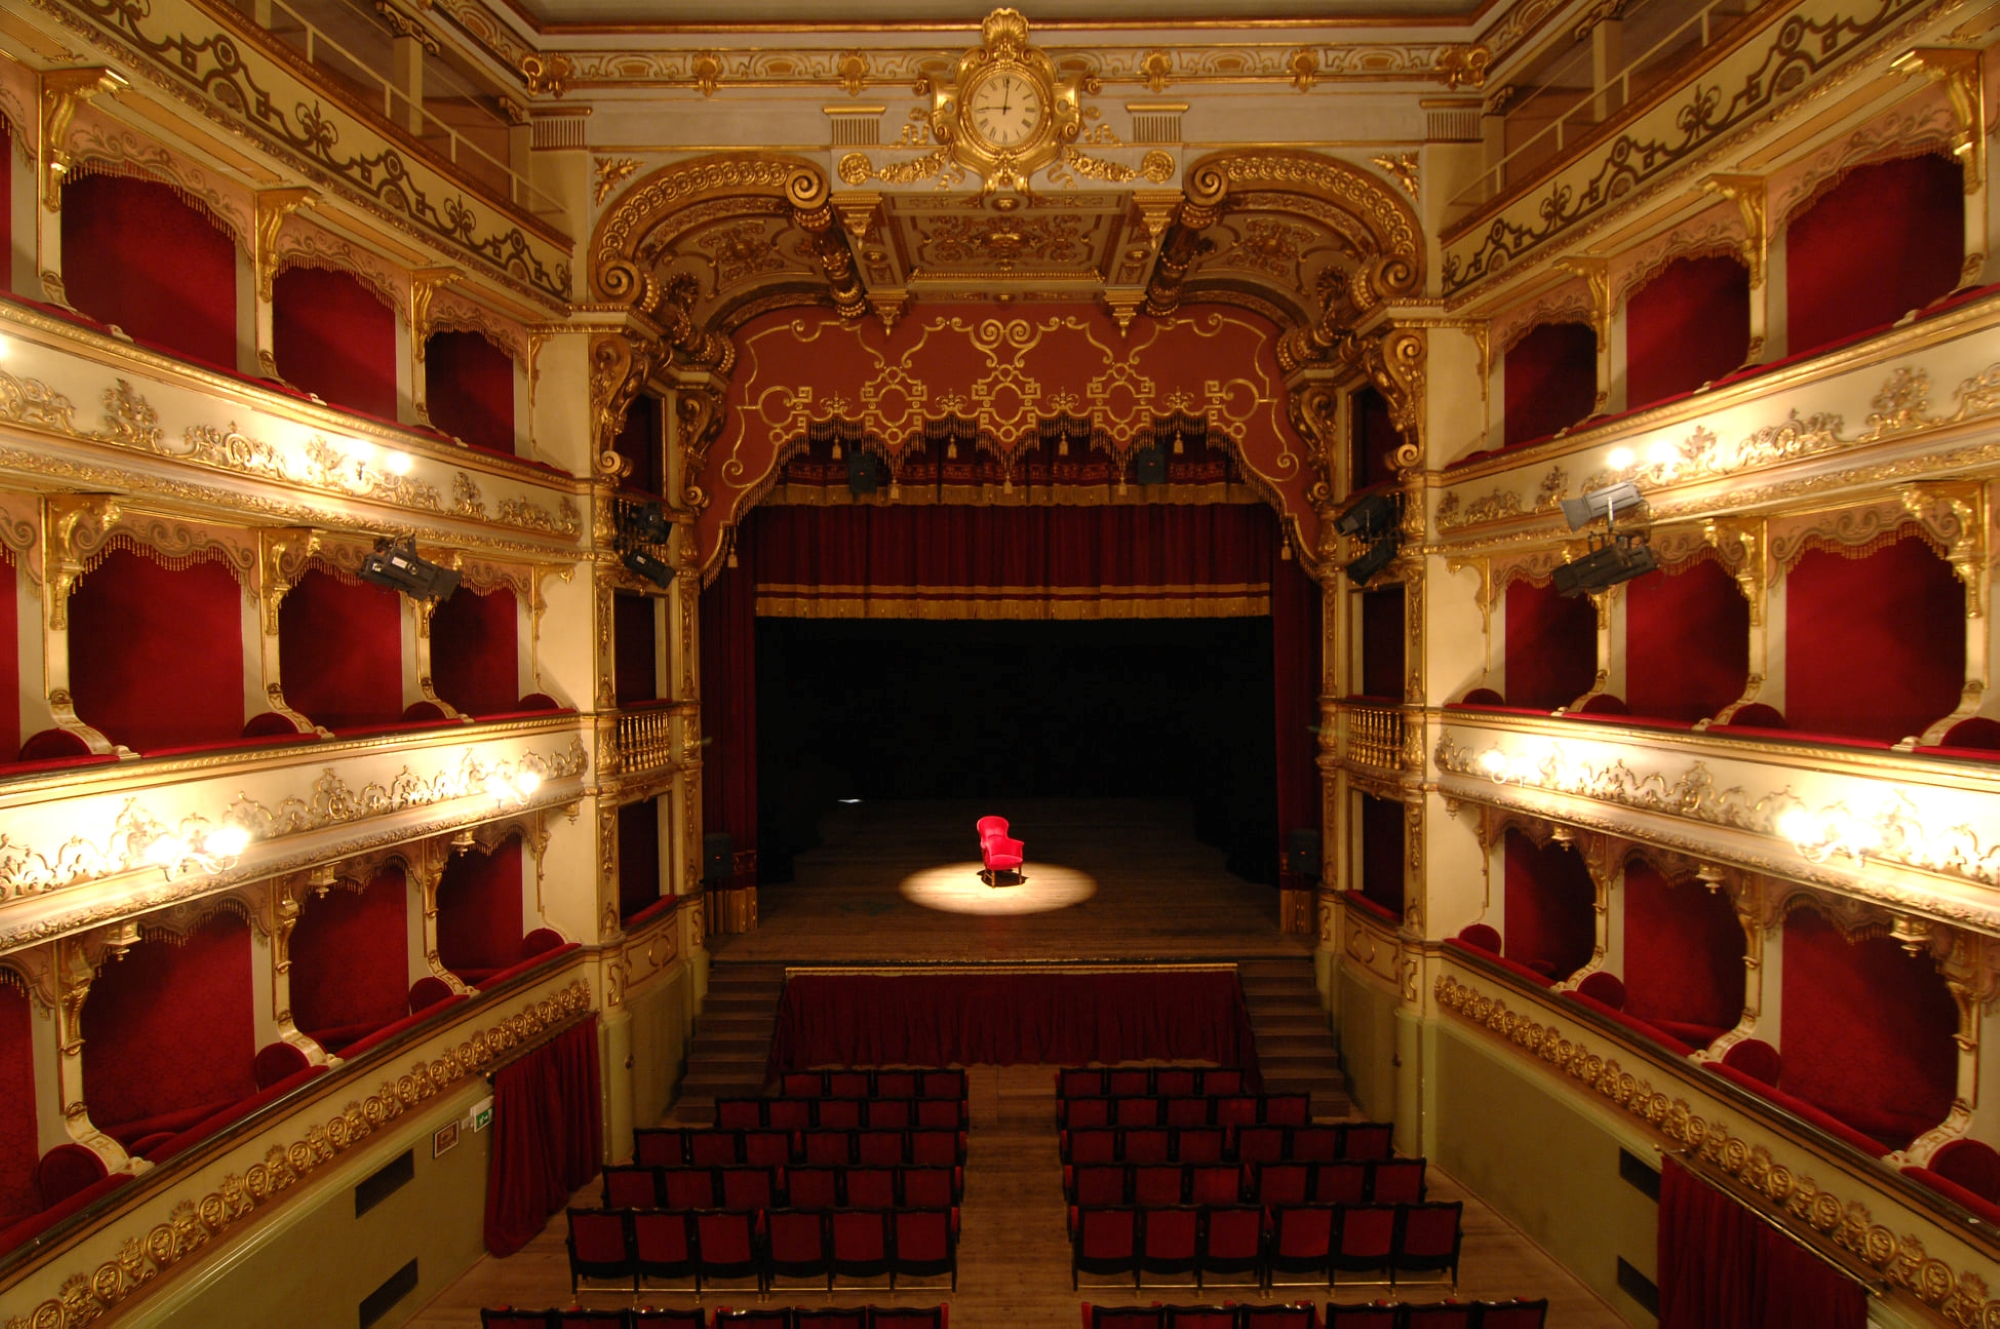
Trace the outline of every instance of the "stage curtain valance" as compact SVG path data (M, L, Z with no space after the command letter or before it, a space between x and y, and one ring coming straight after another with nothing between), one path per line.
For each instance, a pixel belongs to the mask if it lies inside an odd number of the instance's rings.
M1279 536L1273 514L1259 504L1159 505L1138 506L1013 508L957 506L901 507L769 507L754 514L744 536L756 578L756 613L763 616L844 618L1063 619L1262 616L1271 612L1272 571Z
M1131 971L1127 972L1034 972L885 975L795 974L785 984L771 1056L771 1073L829 1065L1064 1064L1156 1060L1196 1060L1248 1067L1255 1082L1255 1043L1240 985L1233 969Z

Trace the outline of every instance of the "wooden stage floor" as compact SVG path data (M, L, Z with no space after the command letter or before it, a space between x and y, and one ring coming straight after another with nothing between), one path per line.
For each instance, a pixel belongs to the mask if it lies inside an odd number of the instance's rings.
M897 803L843 805L821 821L822 846L796 857L794 882L759 887L760 924L752 933L711 939L716 956L732 961L978 961L1302 957L1312 948L1279 932L1277 889L1244 881L1226 870L1223 851L1196 840L1187 805L1170 801L1105 799ZM988 812L1006 816L1026 847L1025 884L995 889L980 883L974 821Z

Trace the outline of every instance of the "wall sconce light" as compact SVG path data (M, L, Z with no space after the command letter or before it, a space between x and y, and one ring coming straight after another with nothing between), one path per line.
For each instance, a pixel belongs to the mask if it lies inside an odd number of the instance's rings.
M1844 854L1860 864L1883 843L1879 830L1867 820L1853 814L1844 804L1836 803L1815 813L1800 805L1791 807L1777 817L1775 827L1779 834L1792 841L1799 853L1815 862L1824 862L1838 854Z
M191 818L177 831L160 828L152 834L134 833L131 847L140 862L160 869L169 880L191 870L216 873L233 868L255 837L248 829L233 823L211 828L197 818Z

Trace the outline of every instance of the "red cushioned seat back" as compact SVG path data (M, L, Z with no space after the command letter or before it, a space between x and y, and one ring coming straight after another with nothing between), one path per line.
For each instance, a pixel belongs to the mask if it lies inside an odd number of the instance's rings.
M1183 1163L1210 1163L1218 1161L1223 1157L1227 1132L1220 1128L1185 1128L1174 1131L1173 1157Z
M1475 1315L1481 1310L1477 1305L1452 1302L1410 1305L1406 1309L1405 1329L1471 1329L1475 1322Z
M741 1212L710 1212L694 1215L700 1254L704 1263L714 1265L740 1265L750 1263L754 1257L753 1223L754 1215Z
M1067 1099L1083 1097L1102 1097L1104 1088L1104 1071L1099 1068L1066 1068L1058 1071L1058 1096Z
M744 1131L742 1138L744 1164L756 1167L783 1167L789 1165L792 1155L792 1137L788 1131L780 1130Z
M1155 1070L1153 1092L1163 1098L1195 1095L1198 1081L1198 1072L1191 1068L1162 1067Z
M695 1167L661 1169L661 1193L664 1207L675 1210L708 1209L718 1207L718 1188L714 1169Z
M1376 1159L1390 1157L1393 1127L1390 1123L1349 1123L1341 1126L1340 1157L1352 1159Z
M416 981L409 990L408 1001L410 1014L416 1014L453 996L451 987L443 979L433 976L426 976Z
M1171 1133L1163 1128L1137 1128L1119 1131L1123 1159L1130 1164L1167 1162L1171 1155Z
M1324 1256L1331 1246L1335 1210L1327 1206L1300 1205L1278 1209L1274 1216L1273 1250L1277 1255L1293 1259L1319 1258ZM1385 1238L1384 1252L1388 1250Z
M1262 1121L1268 1125L1304 1126L1310 1122L1310 1100L1307 1094L1277 1094L1264 1096Z
M916 1115L914 1123L918 1128L959 1130L965 1127L965 1106L962 1101L954 1098L925 1099L915 1101Z
M801 1098L777 1098L766 1103L765 1114L766 1125L771 1129L787 1131L798 1131L811 1128L813 1121L813 1100Z
M793 1310L792 1319L793 1329L865 1329L869 1321L870 1308L821 1307L808 1309L802 1308Z
M871 1077L866 1071L831 1071L827 1077L827 1096L841 1098L867 1098L872 1094Z
M1137 1166L1132 1169L1132 1203L1143 1208L1178 1205L1182 1203L1185 1184L1185 1174L1181 1165L1170 1163Z
M1227 1309L1214 1307L1182 1307L1168 1306L1165 1315L1166 1329L1237 1329L1238 1314L1234 1308Z
M1282 1160L1285 1156L1286 1128L1274 1126L1244 1126L1237 1131L1237 1156L1242 1163L1253 1164Z
M1210 1120L1216 1125L1223 1127L1256 1123L1258 1119L1260 1103L1256 1096L1242 1094L1232 1094L1218 1097Z
M102 1159L94 1152L77 1143L65 1143L53 1147L41 1156L35 1167L35 1182L43 1210L51 1208L106 1177L109 1171Z
M654 1325L677 1326L681 1329L703 1329L706 1323L703 1311L699 1308L678 1309L649 1307L634 1308L629 1314L635 1326Z
M1113 1164L1077 1166L1074 1172L1074 1198L1077 1205L1088 1207L1124 1204L1126 1197L1128 1171L1123 1165Z
M716 1102L715 1125L721 1130L761 1129L764 1124L762 1103L755 1099L721 1099Z
M872 1129L906 1130L915 1124L911 1101L907 1099L878 1099L865 1102L865 1124Z
M1722 1057L1722 1064L1742 1072L1775 1087L1781 1079L1782 1059L1776 1048L1761 1040L1747 1039L1732 1045Z
M955 1068L924 1071L920 1088L921 1096L927 1098L945 1098L962 1100L966 1097L967 1085L964 1071Z
M896 1255L900 1262L934 1263L947 1259L950 1253L949 1209L901 1209L893 1213L893 1227Z
M1398 1329L1400 1306L1379 1302L1363 1305L1341 1305L1329 1302L1325 1324L1328 1329Z
M1151 1091L1151 1071L1144 1068L1111 1068L1106 1075L1106 1094L1113 1098L1147 1096Z
M1075 1164L1112 1162L1116 1158L1117 1134L1109 1129L1090 1129L1069 1132L1067 1136L1069 1147L1069 1160Z
M767 1238L769 1255L773 1261L794 1265L821 1263L828 1257L825 1213L791 1209L773 1211L767 1215Z
M597 1265L623 1262L627 1256L628 1244L625 1212L621 1210L569 1210L568 1214L570 1242L577 1262Z
M1580 994L1601 1002L1615 1010L1623 1010L1626 998L1625 984L1617 976L1603 971L1598 971L1584 977L1575 990Z
M651 1167L635 1166L628 1167L608 1166L603 1169L603 1204L607 1208L651 1209L659 1204L656 1172Z
M895 1170L888 1167L863 1166L848 1168L845 1174L847 1207L861 1209L890 1209L896 1207Z
M636 1255L643 1265L661 1265L684 1264L691 1259L693 1250L687 1217L684 1213L661 1211L638 1211L633 1216L634 1246Z
M1136 1212L1130 1208L1108 1207L1097 1209L1082 1209L1079 1214L1078 1250L1082 1257L1095 1260L1126 1258L1135 1254L1137 1246L1137 1229Z
M1200 1096L1189 1095L1164 1099L1164 1120L1169 1126L1182 1127L1197 1127L1206 1126L1210 1120L1211 1103L1209 1099Z
M976 823L976 833L979 841L983 844L994 834L1004 836L1008 834L1010 827L1007 819L996 815L980 817Z
M1262 1213L1258 1208L1245 1206L1212 1207L1206 1211L1205 1255L1212 1259L1236 1261L1254 1259L1262 1248Z
M914 1071L885 1070L876 1072L874 1093L879 1099L912 1099L919 1096L919 1074Z
M1423 1200L1425 1185L1425 1159L1389 1159L1373 1162L1370 1197L1375 1203L1393 1203L1414 1204Z
M671 1129L640 1128L634 1131L635 1151L635 1162L647 1167L678 1166L685 1164L686 1153L683 1132Z
M1990 1201L2000 1203L2000 1153L1981 1141L1961 1139L1947 1143L1934 1154L1929 1164L1932 1171Z
M1226 1164L1194 1165L1188 1168L1190 1176L1188 1196L1190 1203L1200 1206L1236 1204L1241 1199L1242 1177L1240 1170L1234 1165Z
M1193 1261L1197 1251L1198 1210L1192 1207L1171 1206L1146 1209L1144 1221L1143 1255L1152 1262Z
M1397 1211L1394 1205L1361 1205L1344 1208L1338 1249L1341 1256L1386 1261L1392 1249Z
M722 1184L722 1207L732 1209L767 1209L773 1204L776 1190L773 1172L767 1167L746 1167L720 1169Z
M1481 1329L1541 1329L1545 1322L1549 1303L1546 1298L1531 1301L1523 1300L1484 1304L1480 1321Z
M814 1125L820 1129L851 1130L859 1129L862 1125L863 1103L856 1099L839 1099L827 1098L814 1105L813 1118Z
M833 1166L844 1166L853 1160L852 1132L841 1130L815 1130L806 1132L803 1136L805 1162L812 1165Z
M1315 1307L1302 1303L1293 1305L1269 1307L1247 1306L1243 1308L1243 1329L1314 1329L1316 1321Z
M1162 1329L1164 1318L1164 1308L1160 1306L1130 1307L1093 1306L1086 1303L1083 1308L1085 1326L1089 1329Z
M829 1167L804 1167L790 1169L787 1175L788 1202L794 1209L829 1209L838 1207L840 1171Z
M1339 1131L1333 1126L1308 1126L1295 1127L1290 1138L1289 1157L1296 1161L1328 1161L1339 1157Z
M832 1239L835 1258L844 1263L866 1263L885 1260L887 1250L887 1214L878 1210L844 1210L832 1214Z
M1101 1128L1110 1125L1113 1101L1102 1097L1085 1097L1064 1100L1061 1106L1064 1124L1072 1130Z
M1356 1204L1366 1200L1369 1181L1370 1163L1358 1159L1318 1163L1314 1176L1311 1199L1316 1203L1335 1204Z
M1458 940L1476 949L1496 955L1501 954L1503 943L1502 936L1498 930L1486 924L1475 923L1461 930L1457 935Z
M781 1076L781 1095L788 1098L817 1098L823 1096L825 1088L824 1077L821 1072L790 1072Z
M962 1159L962 1139L957 1131L923 1129L909 1132L905 1158L898 1160L926 1166L956 1166Z
M857 1134L857 1160L865 1165L894 1167L907 1161L907 1144L905 1132L899 1130L893 1131L863 1130Z
M1276 1162L1256 1165L1253 1175L1252 1198L1267 1207L1286 1205L1304 1205L1308 1198L1310 1164Z
M482 1329L549 1329L548 1311L542 1310L531 1311L501 1307L497 1308L483 1308L480 1312Z
M912 1308L889 1308L875 1307L870 1310L869 1329L946 1329L948 1307Z
M1201 1076L1200 1093L1212 1097L1242 1093L1245 1082L1244 1072L1240 1068L1230 1067L1204 1069Z
M717 1307L714 1318L715 1329L744 1327L748 1329L791 1329L795 1312L789 1308L778 1308L737 1310L726 1307Z
M307 1069L311 1063L304 1052L292 1044L281 1041L275 1041L266 1045L257 1052L253 1064L253 1076L258 1090L266 1089L289 1077Z
M688 1138L689 1161L696 1166L730 1166L739 1163L741 1155L741 1141L736 1131L716 1130L691 1132Z
M1433 1260L1448 1256L1458 1248L1462 1207L1459 1202L1411 1204L1402 1207L1402 1229L1398 1258Z
M940 1167L906 1167L899 1172L903 1203L913 1208L949 1208L959 1201L959 1186L954 1168Z
M554 1329L592 1329L607 1325L625 1326L626 1322L625 1313L620 1310L588 1309L574 1307L550 1311L550 1323Z
M1148 1097L1126 1097L1112 1100L1113 1116L1112 1125L1122 1127L1153 1126L1160 1124L1161 1113L1159 1100Z

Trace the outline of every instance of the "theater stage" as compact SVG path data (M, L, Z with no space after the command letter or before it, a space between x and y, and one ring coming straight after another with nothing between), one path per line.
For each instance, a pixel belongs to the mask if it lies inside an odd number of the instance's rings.
M732 961L948 961L1304 957L1311 945L1279 933L1277 888L1244 881L1225 870L1223 851L1196 839L1187 804L1169 800L1049 799L973 802L867 803L839 806L820 821L822 844L794 859L795 881L759 886L759 925L751 933L710 939L717 956ZM990 888L981 883L974 821L990 813L1005 816L1026 847L1025 884Z

